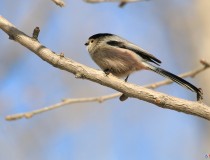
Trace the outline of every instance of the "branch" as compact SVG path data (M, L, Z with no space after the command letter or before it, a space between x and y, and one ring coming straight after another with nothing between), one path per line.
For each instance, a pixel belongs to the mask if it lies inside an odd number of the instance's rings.
M97 102L101 103L107 100L108 100L121 96L121 93L113 93L115 94L111 94L99 97L82 98L74 99L65 99L62 101L53 105L36 110L35 110L28 112L16 114L6 116L6 120L15 120L23 118L30 118L34 116L35 115L52 110L62 107L66 105L77 103L88 102ZM203 60L200 60L201 64L203 64L203 66L199 68L192 71L181 74L179 76L183 78L188 77L194 77L203 71L204 71L209 68L210 68L210 63L207 62ZM155 89L156 88L173 83L173 81L169 80L165 80L159 82L147 85L146 85L143 87Z
M7 120L15 120L23 118L30 118L35 115L58 108L59 108L65 105L70 104L86 102L97 102L102 103L102 102L107 100L112 99L119 96L121 94L119 93L114 93L116 94L105 95L107 96L95 97L86 98L70 99L65 99L62 101L53 105L39 109L29 112L21 113L7 116L6 119Z
M128 2L126 3L134 2L143 1L141 0L83 0L86 2L90 3L94 3L107 2Z
M39 33L40 31L39 27L36 27L33 32L32 37L36 40L38 40Z
M174 97L158 92L139 86L133 84L127 83L120 79L114 76L110 75L106 76L103 71L99 71L76 62L71 59L67 58L62 54L57 54L44 46L34 39L26 35L26 34L19 30L13 25L0 15L0 27L4 32L8 34L10 39L12 39L17 42L24 46L33 52L42 59L55 67L69 72L74 74L78 78L88 79L89 80L111 88L123 93L127 96L139 99L151 103L160 107L170 109L189 114L201 117L205 119L210 120L210 108L204 104L196 101L195 102L182 99Z
M65 5L65 3L61 0L52 0L52 2L53 2L57 5L61 7L64 7Z
M128 3L137 2L144 1L146 0L84 0L85 2L90 3L94 3L109 2L120 2L119 7L123 7L124 6Z
M209 68L210 68L210 63L204 60L200 60L200 62L203 66L201 68L193 70L194 71L190 71L179 75L179 77L183 78L190 77L194 77L201 72ZM154 89L161 86L166 85L173 83L173 81L169 79L167 79L165 80L160 82L156 82L156 83L144 86L145 87L150 89ZM123 93L120 97L120 100L123 101L127 99L128 97L124 94Z

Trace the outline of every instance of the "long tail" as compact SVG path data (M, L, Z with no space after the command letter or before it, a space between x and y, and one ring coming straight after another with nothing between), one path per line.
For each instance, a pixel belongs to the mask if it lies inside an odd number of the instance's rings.
M197 93L197 99L198 101L203 99L203 93L201 89L196 87L190 83L183 79L175 75L174 74L167 71L163 69L152 65L147 63L147 67L151 70L167 78L168 78L182 86L192 91Z

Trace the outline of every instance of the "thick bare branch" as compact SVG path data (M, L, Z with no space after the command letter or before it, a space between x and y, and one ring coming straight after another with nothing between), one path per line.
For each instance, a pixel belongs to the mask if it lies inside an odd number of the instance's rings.
M121 96L121 93L113 93L115 94L104 95L106 96L94 97L86 98L70 99L66 99L61 102L55 104L50 106L35 110L29 112L21 113L10 115L6 117L6 120L15 120L23 118L29 118L33 117L33 116L41 113L59 108L69 104L87 102L97 102L101 103L104 101L108 100ZM207 62L203 60L201 60L201 63L204 65L198 69L196 69L192 71L181 74L179 76L183 78L188 77L193 77L210 67L210 63ZM169 80L165 80L159 82L147 85L146 85L143 87L149 88L153 88L153 89L157 88L161 86L167 85L173 83L173 81Z
M55 67L62 69L74 74L78 78L82 78L87 79L100 84L114 89L125 94L127 96L140 99L156 105L160 107L174 110L188 114L194 115L210 120L210 108L204 104L196 101L194 102L174 97L148 89L143 87L128 83L126 83L122 80L116 77L111 75L111 74L107 76L101 71L96 70L86 66L78 63L72 60L56 54L52 51L41 44L18 29L8 21L0 15L0 28L9 35L10 38L24 46L33 52L42 59Z

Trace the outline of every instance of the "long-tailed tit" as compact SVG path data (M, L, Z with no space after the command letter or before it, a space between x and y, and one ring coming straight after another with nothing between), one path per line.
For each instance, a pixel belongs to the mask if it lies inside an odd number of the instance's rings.
M107 33L99 33L91 36L85 44L92 58L95 62L106 74L111 73L118 77L126 77L125 81L127 81L129 75L134 72L142 69L149 70L153 71L167 78L168 78L182 86L192 91L197 93L197 100L202 99L202 92L201 90L185 80L163 69L156 66L156 65L160 65L161 61L151 54L132 43L116 35Z

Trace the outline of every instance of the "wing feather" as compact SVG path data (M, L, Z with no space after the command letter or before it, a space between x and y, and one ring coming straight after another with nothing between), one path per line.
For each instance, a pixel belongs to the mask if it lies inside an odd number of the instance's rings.
M144 59L150 62L152 62L156 64L156 65L160 65L161 61L151 54L145 51L137 46L136 46L132 44L125 44L124 42L120 42L115 40L111 40L107 42L107 44L113 46L121 48L130 50L134 52Z

